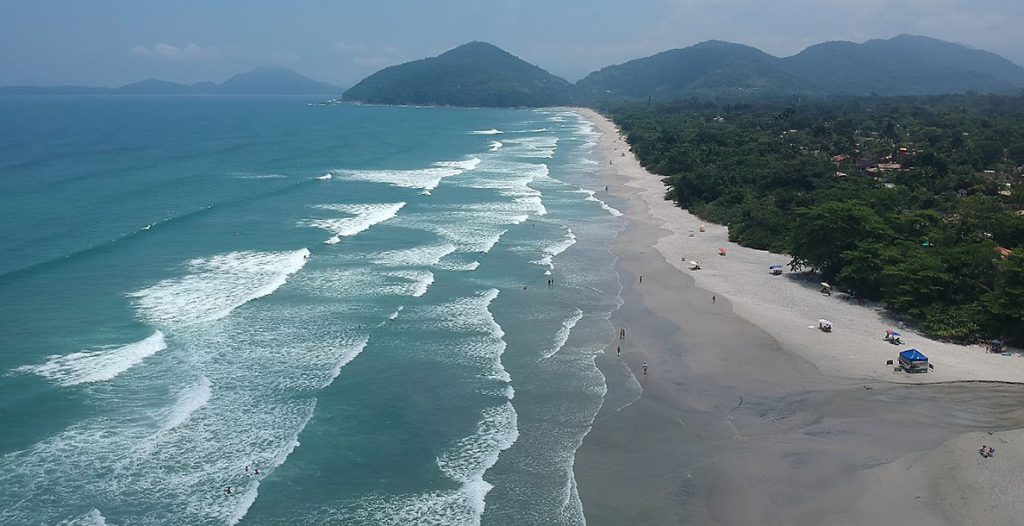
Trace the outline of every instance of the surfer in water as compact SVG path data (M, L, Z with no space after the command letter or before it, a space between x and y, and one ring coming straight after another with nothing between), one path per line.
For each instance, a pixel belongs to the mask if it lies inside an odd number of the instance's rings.
M227 486L224 491L226 495L232 495L233 493L232 488L231 486Z

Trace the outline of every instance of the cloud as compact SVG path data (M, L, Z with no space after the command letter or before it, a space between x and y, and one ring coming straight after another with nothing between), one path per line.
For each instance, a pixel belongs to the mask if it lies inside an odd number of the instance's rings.
M372 49L362 44L345 42L338 42L333 46L334 50L348 57L353 64L365 68L378 68L397 64L409 60L409 54L404 50L396 46L385 46L381 48Z
M333 46L335 50L344 53L348 53L361 52L366 48L361 44L355 43L342 42L338 42Z
M206 60L219 58L224 56L225 52L215 47L202 47L194 43L189 43L180 47L163 43L157 43L149 47L140 44L135 46L129 51L132 55L162 59L179 61L194 60Z

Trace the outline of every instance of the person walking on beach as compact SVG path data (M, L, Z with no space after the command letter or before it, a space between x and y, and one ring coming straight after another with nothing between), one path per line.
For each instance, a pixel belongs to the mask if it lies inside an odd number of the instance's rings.
M712 300L713 300L713 304L717 303L716 302L716 295L713 295Z
M621 346L617 346L617 356L621 356Z
M646 375L647 375L648 371L648 366L647 362L643 362L642 364L643 374Z
M643 275L640 275L639 279L639 283L641 283L642 285L643 279Z
M625 334L626 332L624 328L621 328L619 332L619 338L620 340L624 340L625 338Z

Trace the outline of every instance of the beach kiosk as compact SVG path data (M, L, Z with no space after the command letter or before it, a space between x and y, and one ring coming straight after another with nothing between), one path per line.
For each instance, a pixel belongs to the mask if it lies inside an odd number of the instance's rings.
M899 362L900 368L907 372L922 372L927 373L929 369L929 365L928 358L915 348L899 352Z

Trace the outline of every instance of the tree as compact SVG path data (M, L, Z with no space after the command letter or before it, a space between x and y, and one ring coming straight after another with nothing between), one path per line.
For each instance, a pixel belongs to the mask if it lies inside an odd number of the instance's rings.
M793 257L791 268L808 268L821 273L824 279L832 279L843 267L843 253L853 250L861 243L882 242L892 238L892 231L870 207L855 201L826 203L797 210L797 218L792 231L791 253Z
M881 275L884 288L884 301L888 307L898 312L904 312L919 318L926 318L929 308L936 304L941 304L952 286L954 278L947 270L940 258L932 251L919 247L903 254L899 262L885 269Z
M1024 249L1017 249L1001 262L1001 269L997 277L997 285L995 290L985 295L982 302L989 316L990 330L993 334L1000 334L1020 341L1024 336Z

